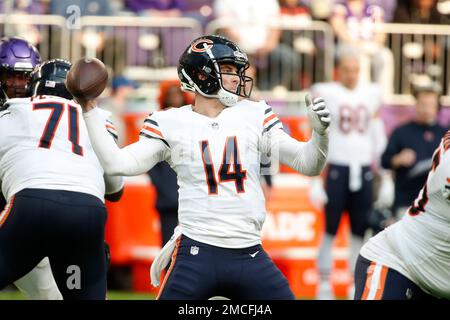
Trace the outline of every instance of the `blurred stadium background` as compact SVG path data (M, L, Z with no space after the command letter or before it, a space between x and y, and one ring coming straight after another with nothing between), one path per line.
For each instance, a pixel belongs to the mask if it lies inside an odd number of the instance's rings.
M101 97L100 104L112 111L121 136L121 144L127 144L136 140L143 118L150 112L159 108L160 83L177 78L176 68L179 56L192 39L203 34L222 33L229 28L242 29L234 20L221 19L215 10L221 0L153 1L155 3L171 3L172 6L158 7L154 11L143 9L143 3L152 1L113 0L83 1L30 1L0 1L0 35L5 36L21 36L36 45L43 59L64 58L73 61L85 55L98 57L109 67L110 84ZM279 30L278 45L288 50L295 57L295 63L286 59L259 59L255 73L257 77L255 96L268 102L280 117L286 129L296 138L302 140L308 139L309 127L301 107L304 95L313 83L333 80L335 75L336 36L329 21L333 11L333 4L347 1L318 0L298 1L279 0L281 10L275 19L263 20L258 12L248 12L250 23ZM371 27L386 34L384 45L392 54L391 69L393 73L392 87L384 92L381 113L388 135L397 126L411 119L414 112L413 86L433 81L442 88L440 123L448 127L450 120L450 30L449 24L450 0L433 1L433 10L439 12L439 19L430 24L404 23L394 20L395 7L406 4L409 0L372 0L367 2L383 7L385 23L374 23ZM109 216L105 238L111 247L111 263L109 282L111 293L110 298L127 299L154 298L156 291L150 287L149 267L161 244L159 217L155 209L155 190L147 176L126 179L124 199L116 204L108 203ZM268 206L268 215L263 234L264 245L288 278L294 291L299 298L314 298L318 277L315 265L318 244L323 230L323 213L310 205L308 198L308 180L282 166L280 172L274 178L274 188ZM347 271L348 219L343 219L333 253L335 264L332 279L336 296L344 296L350 280ZM19 299L24 297L11 288L0 293L0 299ZM123 92L118 89L123 87L129 88Z

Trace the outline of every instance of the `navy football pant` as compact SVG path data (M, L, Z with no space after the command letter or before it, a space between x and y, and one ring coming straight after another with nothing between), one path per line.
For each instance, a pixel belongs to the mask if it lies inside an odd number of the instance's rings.
M12 283L29 272L45 257L49 257L53 275L64 299L105 299L106 293L106 263L104 239L104 227L106 220L106 209L101 200L91 195L75 192L38 189L26 189L19 192L10 200L2 214L0 229L0 289Z
M360 255L358 258L355 271L355 300L421 300L436 299L436 298L424 292L413 282L394 269L389 268L383 265L377 264L365 258Z
M368 218L372 209L373 197L373 175L369 167L362 167L362 185L360 190L352 193L349 189L349 167L331 164L328 168L327 173L325 187L328 199L325 209L326 221L326 232L331 235L335 235L339 226L341 217L343 212L347 211L350 218L351 232L359 237L363 237L368 226Z
M168 300L205 300L215 296L223 296L230 299L245 300L270 299L291 300L295 299L287 280L263 249L261 245L240 249L221 248L199 242L182 235L178 240L173 256L172 263L161 287L158 298Z

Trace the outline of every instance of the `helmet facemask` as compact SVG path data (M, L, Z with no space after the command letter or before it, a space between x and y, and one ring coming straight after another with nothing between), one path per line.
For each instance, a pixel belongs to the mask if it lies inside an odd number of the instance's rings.
M31 70L14 70L3 68L0 72L0 89L2 90L3 94L7 99L12 98L23 98L29 96L29 88L30 76Z
M223 90L227 92L238 96L244 98L249 98L252 90L253 84L253 79L245 75L246 70L250 67L248 63L242 66L236 64L235 62L220 61L218 62L219 72L216 73L219 75L218 77L221 87L218 91ZM224 75L238 77L239 79L239 83L237 86L235 91L230 90L225 87L223 77ZM222 66L227 64L234 65L237 69L237 73L222 71L223 67Z
M206 95L200 91L200 93L205 96L214 97L219 99L221 103L227 107L233 106L240 100L239 97L244 98L249 98L250 96L253 84L253 79L245 75L245 71L247 70L249 66L248 62L243 65L240 65L233 61L225 59L226 60L213 60L215 71L209 75L216 79L220 87L215 94ZM227 88L224 82L224 76L231 77L237 77L239 80L235 90ZM226 65L231 65L236 66L237 72L222 71L222 69L227 69Z

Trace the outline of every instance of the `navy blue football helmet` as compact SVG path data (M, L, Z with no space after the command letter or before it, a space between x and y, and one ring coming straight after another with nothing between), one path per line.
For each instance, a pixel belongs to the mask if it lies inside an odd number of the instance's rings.
M44 62L36 67L31 74L30 89L31 89L30 96L47 95L57 96L71 100L73 99L72 94L66 89L65 82L68 72L72 66L70 62L62 59L54 59Z
M206 97L219 98L224 105L230 106L237 102L238 96L246 98L250 97L251 91L253 84L253 79L245 75L245 71L248 69L249 65L248 57L236 44L224 37L215 35L207 35L195 39L186 49L179 60L178 73L183 89L188 91L197 92ZM221 72L220 67L220 63L227 63L236 66L240 82L236 92L230 91L223 87L222 82L222 76L226 72Z

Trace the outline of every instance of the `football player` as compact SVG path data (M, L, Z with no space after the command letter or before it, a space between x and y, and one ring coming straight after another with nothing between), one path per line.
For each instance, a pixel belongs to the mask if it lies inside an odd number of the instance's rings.
M30 74L34 68L40 63L41 59L39 54L36 48L23 39L15 37L5 38L0 39L0 111L4 108L5 103L8 98L21 98L29 96L29 86ZM23 277L13 283L30 299L49 300L63 299L53 278L48 258L44 258L33 270ZM0 207L2 211L6 204L6 201L0 191Z
M138 142L120 149L109 137L102 124L102 116L94 101L81 101L85 119L94 148L107 174L134 175L145 173L159 161L166 160L177 173L179 189L179 236L175 236L161 251L165 257L172 255L172 262L158 295L158 299L207 299L213 296L225 296L232 299L295 299L288 282L261 246L261 229L266 215L265 202L260 183L260 158L262 153L268 153L302 173L311 176L320 174L326 159L328 143L327 129L330 122L329 113L322 99L316 99L313 104L309 99L307 107L314 131L309 142L300 142L292 138L282 130L282 124L269 105L264 102L255 102L248 100L252 79L244 74L249 65L247 57L234 43L223 37L208 35L194 40L180 57L178 72L183 88L195 93L195 104L152 113L145 120ZM166 266L162 262L158 267L158 272ZM152 277L152 283L160 281Z
M324 206L325 216L325 232L322 238L317 261L320 278L318 289L318 298L322 300L334 299L334 295L331 289L330 277L332 266L332 246L340 221L343 211L347 211L350 218L351 230L349 266L352 275L368 224L369 215L372 210L373 198L373 183L374 173L371 167L373 163L377 164L386 144L386 139L383 123L379 114L379 108L381 104L381 94L378 85L358 82L360 69L358 53L354 49L347 47L342 47L339 52L339 60L338 64L339 80L335 82L315 84L311 89L314 95L322 96L325 100L330 109L332 118L337 120L330 125L330 147L327 167L324 182L317 178L313 180L310 196L313 204L319 207ZM353 292L349 292L348 296L353 298ZM383 175L384 182L388 177Z
M355 273L355 282L356 286L355 299L370 300L408 300L441 298L450 299L450 174L450 130L444 136L433 157L432 166L425 184L414 201L400 220L369 240L362 248L357 263Z
M9 99L0 115L0 176L2 191L8 201L0 216L0 289L22 277L37 265L44 257L48 257L55 280L64 299L104 299L106 291L106 255L104 241L104 229L106 210L104 204L105 192L109 200L119 200L123 187L122 177L104 177L104 172L91 146L85 125L81 119L81 108L72 99L64 84L67 72L71 66L69 62L57 59L40 64L31 74L30 87L32 97ZM33 287L33 282L37 283L35 289L40 293L51 281L49 273L41 271L41 275L32 275L25 282ZM102 112L104 126L114 135L114 128L107 120L108 115L106 111Z

